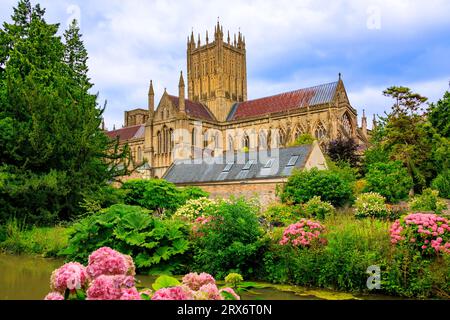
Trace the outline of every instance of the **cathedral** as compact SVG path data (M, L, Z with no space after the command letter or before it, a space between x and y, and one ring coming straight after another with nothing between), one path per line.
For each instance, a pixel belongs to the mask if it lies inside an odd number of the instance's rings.
M361 129L358 127L357 110L351 106L341 75L333 82L248 101L247 90L246 44L244 36L240 32L231 39L229 33L224 35L223 28L219 23L215 26L214 39L210 40L207 32L205 43L201 43L200 36L195 40L193 32L188 38L187 47L187 75L180 74L178 95L171 95L166 90L156 106L152 80L150 83L148 95L148 108L125 111L124 128L107 132L111 138L119 138L122 145L128 144L132 152L133 161L140 167L140 176L148 178L161 178L176 159L202 159L208 156L213 157L228 152L234 152L289 147L303 134L310 134L324 147L330 141L341 137L354 138L363 149L368 140L367 119L363 114Z

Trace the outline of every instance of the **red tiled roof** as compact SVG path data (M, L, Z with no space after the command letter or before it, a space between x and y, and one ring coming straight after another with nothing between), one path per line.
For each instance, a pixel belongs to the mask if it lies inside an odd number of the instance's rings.
M142 138L144 135L145 126L143 125L135 125L137 126L126 127L118 130L110 131L106 132L106 133L110 138L115 139L119 136L120 141L124 141L129 140L135 138Z
M336 91L337 86L337 82L332 83L309 88L302 89L273 96L239 103L234 106L228 118L228 121L237 120L281 112L300 108L310 106L331 102Z
M206 120L215 121L215 118L206 106L200 103L191 101L186 99L185 102L186 113L190 116L194 118ZM173 104L178 108L179 108L179 97L169 95L169 97Z

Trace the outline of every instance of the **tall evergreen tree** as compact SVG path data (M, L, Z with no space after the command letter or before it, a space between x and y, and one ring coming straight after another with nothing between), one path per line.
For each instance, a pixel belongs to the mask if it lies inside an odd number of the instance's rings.
M73 20L69 27L69 29L65 31L64 36L65 40L65 44L64 61L69 68L74 72L74 76L83 88L91 89L92 85L88 76L88 65L87 67L88 54L83 42L77 20Z
M118 148L118 141L110 141L100 128L103 110L97 106L97 96L88 93L89 85L80 85L80 79L76 76L78 70L65 62L65 53L69 52L57 34L59 25L46 23L44 16L46 11L37 6L31 7L29 0L20 0L14 11L11 24L5 23L0 31L0 64L1 68L0 93L0 223L12 217L26 218L29 223L49 224L58 219L69 219L79 212L79 206L84 193L94 191L116 176L126 174L129 155L128 147L123 151ZM124 163L123 169L117 171L117 166L120 162ZM84 47L79 38L78 48Z
M441 99L435 104L430 104L428 111L428 118L431 123L441 135L447 138L450 138L450 91L447 91L444 95L442 99Z

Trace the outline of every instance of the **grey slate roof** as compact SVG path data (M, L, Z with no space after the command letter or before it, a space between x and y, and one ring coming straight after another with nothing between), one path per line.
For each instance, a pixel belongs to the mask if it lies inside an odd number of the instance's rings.
M305 145L296 147L279 149L275 149L268 152L263 151L261 156L256 152L233 154L228 161L226 156L217 157L208 161L197 160L197 164L192 160L177 160L169 169L163 178L170 182L177 184L190 184L210 182L237 181L259 179L267 179L280 178L290 176L294 168L303 169L313 147L312 145ZM249 170L243 170L250 159L256 160ZM287 166L293 157L298 157L297 161L291 166ZM234 163L229 172L224 172L228 163ZM274 164L269 168L264 168L271 158Z

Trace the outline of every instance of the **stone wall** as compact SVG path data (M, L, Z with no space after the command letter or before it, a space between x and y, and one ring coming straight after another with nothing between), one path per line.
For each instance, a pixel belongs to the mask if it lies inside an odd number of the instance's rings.
M257 181L251 181L243 183L238 182L234 183L213 184L197 185L202 189L210 194L210 197L215 199L220 198L228 198L231 196L239 197L243 196L248 199L256 197L264 208L271 203L279 200L276 194L277 186L281 187L284 182L282 181L272 181L268 182L264 181L263 182Z

